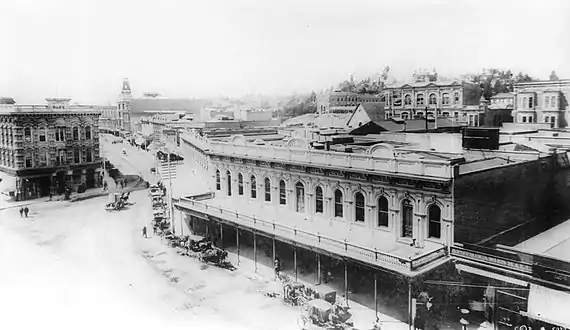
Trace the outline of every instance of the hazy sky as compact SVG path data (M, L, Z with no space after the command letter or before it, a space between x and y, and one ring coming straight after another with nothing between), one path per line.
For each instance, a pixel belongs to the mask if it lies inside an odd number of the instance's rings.
M440 74L450 76L487 67L513 68L543 79L554 69L561 78L570 78L570 0L511 1L505 0L424 0L203 0L0 0L0 95L14 97L18 103L42 102L46 96L68 96L81 103L115 102L123 77L129 77L135 96L152 91L175 97L203 97L223 94L232 96L247 93L285 93L325 88L354 73L357 78L380 71L389 64L396 79L406 80L417 67L436 68Z

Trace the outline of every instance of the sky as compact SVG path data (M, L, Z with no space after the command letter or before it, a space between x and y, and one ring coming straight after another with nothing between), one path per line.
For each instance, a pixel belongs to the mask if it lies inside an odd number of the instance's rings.
M523 71L537 78L546 79L554 69L560 78L570 78L570 0L278 0L0 0L0 37L3 42L0 52L0 96L14 97L18 103L42 103L46 97L70 97L79 103L104 104L116 102L123 78L129 78L134 97L147 92L156 92L169 97L193 97L238 96L249 93L284 94L324 89L347 79L351 73L358 79L380 72L385 65L392 67L391 75L399 80L407 81L416 68L436 69L440 75L450 77L491 67Z

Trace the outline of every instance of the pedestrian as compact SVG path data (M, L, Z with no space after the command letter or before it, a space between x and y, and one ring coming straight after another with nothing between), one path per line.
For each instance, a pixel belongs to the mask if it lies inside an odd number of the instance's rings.
M274 263L275 280L276 282L279 277L279 273L280 273L281 266L279 258L275 258Z
M147 238L147 228L145 225L142 230L142 233L145 238Z
M51 191L49 193L49 201L53 201L52 200L53 195Z
M23 216L24 210L22 206L19 211L19 212L21 216L22 218Z
M27 206L25 206L24 208L24 212L26 219L28 216L29 210Z

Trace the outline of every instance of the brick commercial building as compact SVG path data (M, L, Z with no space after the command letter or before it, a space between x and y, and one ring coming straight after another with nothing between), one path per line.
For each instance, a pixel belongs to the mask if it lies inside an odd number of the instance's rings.
M314 271L318 284L322 278L321 269L329 269L345 282L336 284L345 295L360 286L359 292L376 292L374 307L386 298L405 312L398 314L405 319L410 297L423 287L421 280L447 263L455 244L516 242L510 233L524 229L524 236L531 236L569 216L565 201L570 196L567 185L555 179L565 177L567 169L557 161L559 154L527 148L516 152L511 145L498 145L498 131L466 134L423 134L395 133L358 137L343 142L344 147L328 151L311 149L311 142L297 137L261 145L252 143L242 136L218 139L204 137L195 132L182 137L181 148L186 159L195 162L195 168L210 185L214 198L198 201L181 197L176 206L187 214L188 229L204 228L209 235L218 237L225 246L248 243L259 251L269 251L266 255L288 255L279 246L291 246L295 277L301 262ZM383 276L385 287L375 291L377 278ZM262 259L253 248L253 259Z
M536 81L520 83L516 83L514 87L515 98L513 115L515 123L546 123L551 125L556 128L564 128L569 126L570 120L569 102L570 94L570 79L564 79L562 80Z
M99 186L100 170L98 126L100 111L93 107L69 105L70 99L52 98L47 100L47 105L20 105L9 102L0 105L0 173L2 180L0 184L3 193L7 194L18 200L31 199L63 192L66 186L78 191Z
M452 118L457 121L466 123L470 126L481 126L486 104L482 104L481 99L482 92L480 86L476 84L463 81L421 81L416 82L386 86L385 92L386 98L385 108L389 118L402 119L411 119L423 117L445 117Z

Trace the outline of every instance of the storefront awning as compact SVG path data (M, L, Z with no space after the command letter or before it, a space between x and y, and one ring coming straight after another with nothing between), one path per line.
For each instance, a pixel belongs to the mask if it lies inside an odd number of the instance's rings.
M547 288L539 285L531 284L528 299L528 312L526 313L528 317L566 328L570 328L570 313L568 313L568 306L570 306L570 293Z
M456 268L461 271L464 271L469 273L499 280L506 283L510 283L515 285L524 287L528 286L528 282L527 282L506 276L502 275L492 272L480 269L465 265L461 264L456 264Z
M17 190L16 186L16 182L17 178L14 176L9 175L4 173L0 173L0 193L7 193L14 192Z

